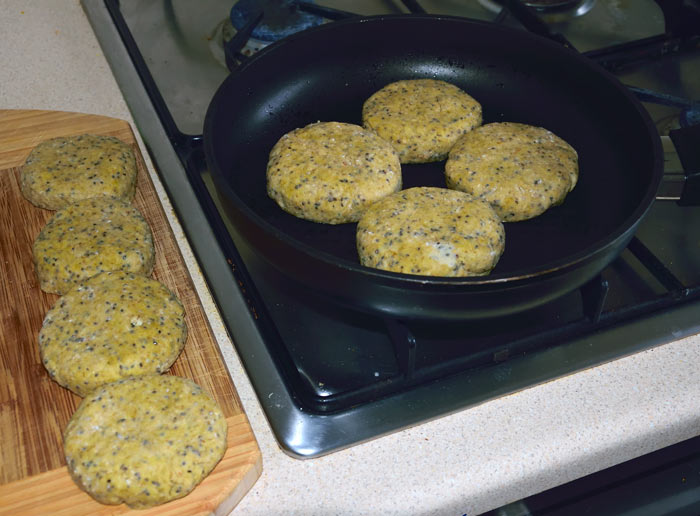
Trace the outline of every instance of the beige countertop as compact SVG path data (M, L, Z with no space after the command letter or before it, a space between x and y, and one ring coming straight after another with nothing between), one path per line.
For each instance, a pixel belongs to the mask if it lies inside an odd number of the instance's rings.
M700 432L700 337L687 338L571 375L396 433L316 459L298 460L285 455L277 444L220 318L182 231L141 141L142 150L192 274L263 454L263 474L232 513L237 515L266 514L408 514L473 515L699 434ZM42 1L3 0L0 21L0 108L66 110L133 120L78 0Z

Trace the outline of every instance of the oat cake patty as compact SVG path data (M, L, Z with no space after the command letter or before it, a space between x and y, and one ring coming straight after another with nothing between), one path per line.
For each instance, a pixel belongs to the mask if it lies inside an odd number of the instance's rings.
M171 375L152 375L116 381L100 387L83 399L64 431L64 452L69 472L75 482L99 502L106 504L126 503L131 508L145 508L161 504L184 496L209 474L222 457L226 449L227 423L221 409L214 399L191 380Z
M358 223L356 241L361 265L400 273L436 276L474 276L487 274L495 267L505 247L505 234L502 222L489 204L462 192L434 187L415 187L394 194L376 203L369 208Z
M111 270L122 270L150 276L154 261L154 245L150 227L136 208L115 198L98 197L80 201L57 211L42 229L33 244L33 257L35 268L42 290L52 293L65 294L80 282L100 272Z
M398 81L387 85L375 93L365 101L362 110L363 126L374 131L380 136L390 142L398 152L402 163L418 163L438 161L446 159L449 151L460 136L482 123L482 109L480 103L458 87L445 81L430 79L415 79Z
M578 177L578 155L571 145L547 129L519 123L503 122L484 125L463 136L455 145L449 155L445 168L447 187L469 193L490 203L504 222L510 222L530 219L563 202L566 196L575 187Z
M187 336L184 309L180 301L165 285L151 278L123 271L106 271L93 276L60 298L46 314L38 339L42 362L52 378L61 385L81 396L85 396L100 385L128 377L162 373L168 370L183 349Z
M366 207L373 202L401 188L401 168L398 156L389 143L381 139L374 133L354 124L335 122L318 122L294 130L286 134L276 143L271 151L267 167L267 193L284 210L297 217L321 223L335 224L356 222Z
M99 196L111 196L130 202L133 198L136 186L137 170L135 155L131 146L114 137L94 134L54 138L40 143L31 151L20 172L21 189L24 196L36 206L47 209L56 210L83 199Z

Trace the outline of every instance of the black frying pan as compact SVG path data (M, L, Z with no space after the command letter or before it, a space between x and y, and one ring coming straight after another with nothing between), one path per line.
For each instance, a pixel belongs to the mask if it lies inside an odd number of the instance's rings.
M209 106L204 127L205 155L223 204L232 217L239 240L253 250L270 273L290 279L295 287L307 288L355 307L397 317L436 318L480 318L507 314L544 303L578 287L594 277L623 250L654 198L662 173L661 143L646 112L624 86L594 63L556 43L522 31L458 18L412 15L346 20L308 30L264 49L224 81ZM332 226L305 221L284 213L266 194L265 173L269 150L284 133L315 121L341 121L361 124L362 102L387 83L400 79L432 77L455 83L476 98L483 106L484 122L511 121L543 126L565 139L580 153L580 180L563 204L530 221L506 224L506 251L490 276L470 278L447 278L405 275L360 267L355 248L355 224ZM421 185L444 186L444 163L403 166L404 188Z

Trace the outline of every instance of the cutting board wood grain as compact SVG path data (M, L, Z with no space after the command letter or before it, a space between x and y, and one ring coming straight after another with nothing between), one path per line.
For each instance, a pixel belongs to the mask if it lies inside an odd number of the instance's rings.
M30 110L0 110L0 379L0 515L40 514L91 515L124 514L227 514L258 479L262 469L261 454L175 239L128 122L108 117L76 113ZM126 505L112 506L99 504L75 485L66 469L62 446L62 432L81 399L51 380L40 361L37 339L44 316L59 296L41 291L32 265L32 243L53 212L35 207L22 196L19 185L20 167L34 146L48 138L90 133L114 136L132 145L137 156L138 182L134 203L151 227L155 242L156 258L153 276L174 291L185 307L188 339L183 352L171 369L172 374L191 378L211 394L221 406L228 421L228 446L224 457L211 474L186 497L148 510L131 511Z

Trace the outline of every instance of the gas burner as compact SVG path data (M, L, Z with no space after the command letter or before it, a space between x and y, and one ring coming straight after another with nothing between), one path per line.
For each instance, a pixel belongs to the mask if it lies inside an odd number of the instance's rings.
M324 17L302 10L299 0L238 0L231 9L229 17L218 24L210 37L210 49L216 60L225 67L237 66L241 64L242 60L274 42L306 29L319 25L327 21ZM234 41L237 36L241 36L241 41ZM314 4L313 0L304 3ZM227 62L227 52L229 57L229 62Z
M240 0L231 8L230 19L235 29L240 31L245 29L248 24L252 22L258 14L262 14L262 18L252 29L251 38L257 40L270 43L311 27L319 25L324 21L322 17L300 10L298 0Z
M596 0L520 0L523 4L536 10L544 22L551 23L557 23L569 20L584 15L594 7ZM479 0L479 3L488 10L495 13L499 13L502 9L502 2L495 0Z

